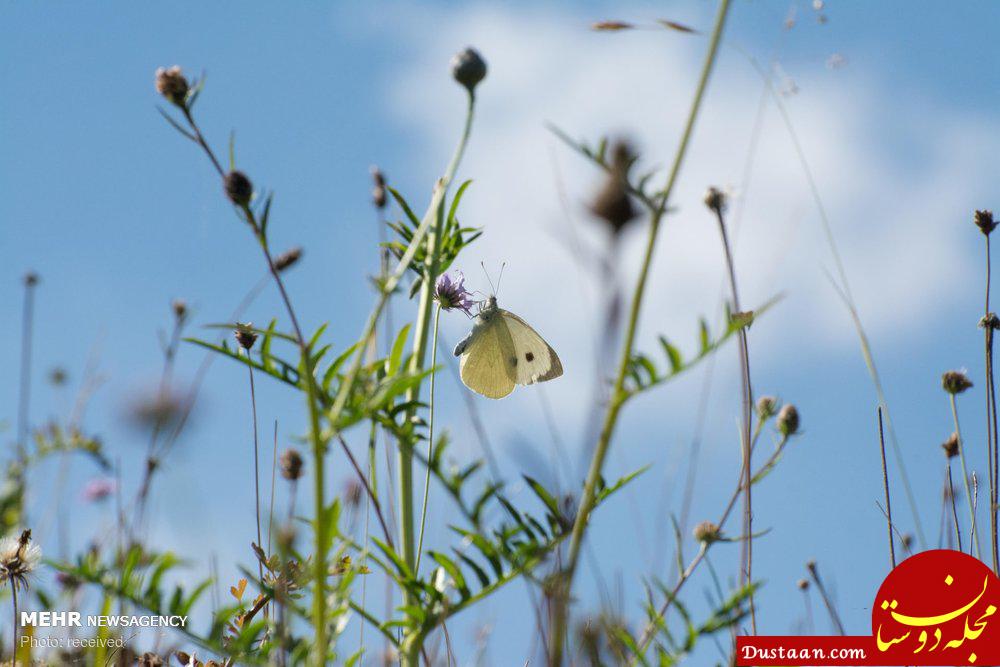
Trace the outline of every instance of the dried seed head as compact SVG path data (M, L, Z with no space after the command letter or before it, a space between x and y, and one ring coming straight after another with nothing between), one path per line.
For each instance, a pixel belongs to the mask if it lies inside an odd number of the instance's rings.
M720 539L721 535L721 530L719 526L711 521L706 520L701 522L694 527L693 532L694 538L699 542L709 544Z
M161 67L156 70L155 77L155 83L157 92L166 99L172 103L180 107L184 107L189 89L189 84L187 80L184 76L180 67L176 65L169 68L165 68Z
M614 20L606 20L593 23L591 26L591 30L602 32L611 32L631 29L635 27L631 24L626 22Z
M777 420L777 428L782 435L787 437L795 434L799 428L800 420L798 412L795 406L791 404L785 404L778 413Z
M297 263L303 254L302 247L296 246L282 253L275 258L274 263L275 270L282 272Z
M302 476L303 460L298 451L293 448L289 448L284 451L280 458L280 466L282 477L288 480L297 480Z
M180 298L172 300L171 307L178 322L183 321L186 317L188 313L188 306L186 301Z
M944 450L947 458L953 458L959 454L960 441L956 432L953 432L946 441L942 443L942 447Z
M817 562L812 559L806 562L806 567L811 573L815 574L817 570Z
M25 274L23 279L25 287L32 287L38 284L40 279L38 274L34 271L30 271Z
M953 395L961 393L974 386L964 371L954 370L943 373L942 378L942 387L948 393Z
M175 656L182 666L193 665L192 656L187 653L183 651L175 651Z
M8 583L15 589L23 587L27 589L28 579L41 559L41 549L36 545L30 543L31 537L31 529L23 531L19 537L9 536L0 541L0 583Z
M759 419L765 421L770 418L777 412L778 400L775 396L761 396L758 400L756 406L756 411Z
M804 591L809 589L810 583L808 580L803 578L798 580L796 585L799 589Z
M996 314L991 312L983 316L980 320L978 326L981 328L995 330L1000 329L1000 319Z
M470 94L474 93L475 88L485 77L487 73L487 65L478 52L470 46L454 55L451 61L451 67L453 78L468 90Z
M713 186L708 188L703 201L710 210L717 214L721 214L725 211L727 203L727 197L722 191Z
M244 350L249 351L255 343L258 337L258 335L254 332L252 323L238 323L236 328L234 331L234 336L239 344Z
M913 540L913 536L908 533L903 534L901 539L902 545L906 550L910 550L912 546Z
M251 200L253 193L253 186L250 180L244 173L237 170L231 170L224 178L224 190L226 195L232 203L238 206L247 206Z
M614 235L618 235L627 224L639 216L626 187L629 170L636 159L636 155L628 142L618 140L612 147L610 170L604 184L591 205L591 211L598 217L607 223Z
M992 212L988 210L976 210L974 214L974 222L983 234L988 236L995 228L998 223L994 221L994 218Z
M380 210L385 208L387 204L387 197L386 182L383 174L379 168L374 165L369 169L373 180L372 199L373 205Z

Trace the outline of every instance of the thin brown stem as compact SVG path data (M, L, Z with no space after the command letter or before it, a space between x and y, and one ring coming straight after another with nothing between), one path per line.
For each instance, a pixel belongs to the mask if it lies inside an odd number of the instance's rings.
M253 436L254 478L255 506L255 518L258 548L263 546L260 518L260 490L259 467L259 446L255 389L253 366L249 356L249 349L245 350L249 375L249 383L252 412ZM258 558L259 579L263 582L263 566Z
M818 568L815 562L810 562L807 568L818 590L830 617L838 633L843 637L846 633L843 624L818 572Z
M946 472L946 482L947 480L946 494L948 498L955 530L957 549L962 552L962 546L961 531L957 513L957 509L951 467L950 460L948 461Z
M384 534L387 543L391 548L395 549L391 533L386 522L378 499L350 449L343 437L338 435L337 438L340 444L374 508Z
M955 393L949 393L950 403L958 446L964 488L970 516L970 553L974 552L977 558L981 558L981 551L976 528L975 512L971 490L968 470L966 465L965 444L961 434L956 397Z
M877 410L878 426L882 471L883 484L886 507L886 515L890 560L891 568L895 568L896 564L890 494L887 468L883 420L882 407L878 406Z

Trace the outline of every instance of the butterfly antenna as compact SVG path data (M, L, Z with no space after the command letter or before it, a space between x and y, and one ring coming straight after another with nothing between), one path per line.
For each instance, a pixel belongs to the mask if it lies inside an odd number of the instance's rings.
M502 281L504 270L506 266L506 262L503 262L501 268L498 279L496 290L496 295L499 296L499 291Z
M486 270L484 262L481 261L480 263L486 277L493 291L493 295L496 296L497 290L491 280L487 270Z

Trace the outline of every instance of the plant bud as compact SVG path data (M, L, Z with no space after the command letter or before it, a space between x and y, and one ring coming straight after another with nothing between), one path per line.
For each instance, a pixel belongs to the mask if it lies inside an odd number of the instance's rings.
M232 170L224 178L224 190L226 195L232 202L238 206L247 206L251 200L253 193L253 186L249 178L243 173L237 170Z
M807 579L799 579L796 584L799 589L804 591L808 590L810 584Z
M282 453L279 463L282 477L288 480L298 480L302 475L303 461L301 456L297 450L289 448Z
M381 210L385 208L387 204L386 183L384 176L380 169L376 166L372 166L370 170L374 184L372 192L372 200L373 204L377 209Z
M947 371L942 376L942 387L948 393L953 395L961 393L973 386L967 375L962 371Z
M701 543L709 544L720 539L721 535L721 530L719 526L711 521L705 520L696 525L693 531L693 535L696 540Z
M155 83L157 92L166 99L177 106L182 107L185 105L188 92L189 92L189 84L187 80L183 75L180 67L176 65L169 68L157 68L155 76Z
M793 435L798 431L800 420L798 412L794 405L790 404L786 404L780 410L777 417L777 426L780 433L785 437Z
M487 73L487 65L480 55L475 49L469 47L453 56L451 61L452 77L472 94L475 88L485 77Z
M757 415L760 420L764 421L773 416L777 412L778 399L773 396L763 396L758 399L756 406Z
M253 346L259 336L254 331L251 323L238 323L234 332L234 336L239 344L244 350L249 351Z
M706 206L712 211L718 214L720 214L725 211L727 202L727 197L722 191L714 187L709 187L703 200Z
M953 458L959 454L960 442L957 433L953 432L949 437L942 445L943 448L948 459Z
M182 299L174 299L171 304L171 307L177 320L182 321L186 318L188 311L188 307L186 301Z
M277 256L274 261L275 271L282 272L289 268L298 262L302 255L302 247L296 246Z
M974 222L983 234L988 236L995 228L999 224L994 221L992 212L988 210L976 210L974 214Z

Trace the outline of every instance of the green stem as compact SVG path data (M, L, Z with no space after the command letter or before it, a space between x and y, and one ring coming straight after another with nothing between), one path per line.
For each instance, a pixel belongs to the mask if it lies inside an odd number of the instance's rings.
M950 404L955 427L955 432L958 442L958 447L965 492L970 515L970 522L971 542L977 558L981 558L980 547L976 528L975 513L970 485L969 476L967 469L964 448L964 442L962 438L957 410L956 398L954 394L950 394Z
M416 557L416 563L414 571L415 575L419 575L419 566L422 553L429 494L433 456L434 434L434 416L435 384L436 372L432 372L430 380L429 415L427 465L423 495L423 500ZM433 370L436 366L438 331L440 315L442 309L439 303L435 311L431 348L432 353L431 366Z
M617 374L598 442L591 463L573 529L568 559L560 584L562 589L558 597L550 648L551 664L561 665L568 620L568 602L590 512L595 505L596 491L612 437L624 399L623 387L636 336L639 316L660 225L679 174L717 55L731 0L721 0L717 13L708 49L686 123L660 203L653 212L644 257L631 304L630 313Z
M410 371L415 373L424 370L428 332L433 302L434 278L436 277L440 250L439 241L444 225L444 197L460 163L470 135L476 96L470 92L468 98L467 112L462 135L445 173L437 185L439 195L433 199L427 215L434 215L435 226L427 235L427 251L415 329ZM400 545L404 562L415 571L416 560L414 532L413 477L413 449L410 443L400 442L397 450L397 464L399 491ZM403 667L417 667L424 635L413 635L404 641L401 655ZM419 399L420 385L407 392L406 401L415 401ZM414 605L419 603L408 589L404 594L405 605Z

